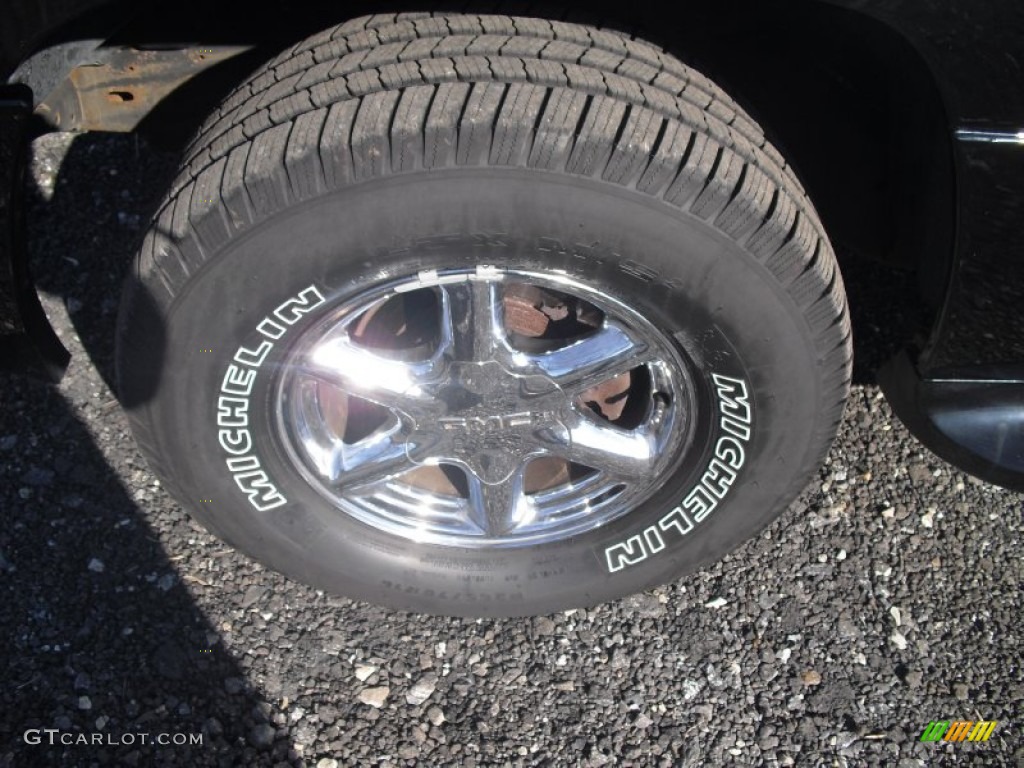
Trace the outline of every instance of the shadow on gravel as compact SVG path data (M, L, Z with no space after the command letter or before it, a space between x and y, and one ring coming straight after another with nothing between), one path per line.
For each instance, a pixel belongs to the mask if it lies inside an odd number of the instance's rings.
M0 680L0 765L252 765L266 762L300 764L287 739L277 739L270 704L248 684L236 660L218 643L218 631L201 613L157 537L146 511L163 506L160 523L189 531L186 516L154 483L132 442L118 404L84 358L90 358L108 386L113 378L113 333L121 280L155 200L166 183L171 158L140 147L134 137L80 136L55 147L65 157L45 156L53 147L43 145L35 161L59 170L54 189L38 188L29 203L30 246L40 286L65 302L73 327L53 317L66 344L77 335L82 343L60 389L11 376L0 381L0 506L5 520L0 528ZM133 499L118 477L138 478ZM85 424L103 425L93 434ZM166 733L167 745L154 743Z
M153 148L137 134L88 133L75 135L52 134L34 142L32 163L38 183L28 182L28 243L30 262L38 289L62 301L83 349L109 389L116 393L114 362L115 328L123 284L155 209L173 180L178 160L178 152Z

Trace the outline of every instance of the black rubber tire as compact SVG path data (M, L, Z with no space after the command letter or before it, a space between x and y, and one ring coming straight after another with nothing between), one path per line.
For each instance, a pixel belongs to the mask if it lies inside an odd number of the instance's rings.
M797 180L754 122L714 85L661 50L617 33L565 23L495 16L418 15L356 19L309 39L275 59L239 88L207 122L146 238L126 288L119 325L118 372L122 397L139 444L168 489L214 533L275 569L333 592L409 610L462 615L524 615L594 604L670 581L724 554L771 522L801 490L826 453L841 417L851 370L850 330L842 282L821 224ZM273 435L269 389L274 363L317 312L298 317L257 370L247 407L258 470L288 503L258 512L228 470L216 431L218 395L235 351L260 343L255 328L275 308L313 283L331 299L425 268L463 267L480 263L561 270L620 299L672 334L693 364L703 398L695 451L650 500L605 527L557 544L486 552L412 544L368 527L331 509L287 463Z

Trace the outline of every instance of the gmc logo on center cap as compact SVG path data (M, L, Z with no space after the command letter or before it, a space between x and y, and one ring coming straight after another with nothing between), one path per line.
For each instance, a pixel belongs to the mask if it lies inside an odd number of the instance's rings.
M526 411L506 415L478 417L443 417L438 420L443 430L454 430L476 432L489 432L498 431L514 427L530 425L551 414L536 414Z

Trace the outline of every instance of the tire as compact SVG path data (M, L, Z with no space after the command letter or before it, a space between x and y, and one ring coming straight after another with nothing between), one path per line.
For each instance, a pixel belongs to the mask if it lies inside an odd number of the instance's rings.
M498 16L414 15L359 18L302 42L258 71L205 123L143 244L123 298L118 337L118 381L137 441L168 489L211 531L272 568L330 592L410 611L473 616L527 615L597 604L668 582L719 558L769 524L801 490L824 457L842 414L851 371L850 327L841 277L817 215L794 175L754 122L716 86L663 51L609 31L564 23Z

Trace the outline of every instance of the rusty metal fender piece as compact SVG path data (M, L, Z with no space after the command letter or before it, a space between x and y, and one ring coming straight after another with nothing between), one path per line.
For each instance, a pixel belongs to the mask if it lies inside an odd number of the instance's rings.
M66 79L38 104L34 113L51 126L62 131L97 130L116 132L130 132L139 124L161 100L201 72L249 50L250 46L212 46L175 49L102 48L97 50L92 62L74 68Z

